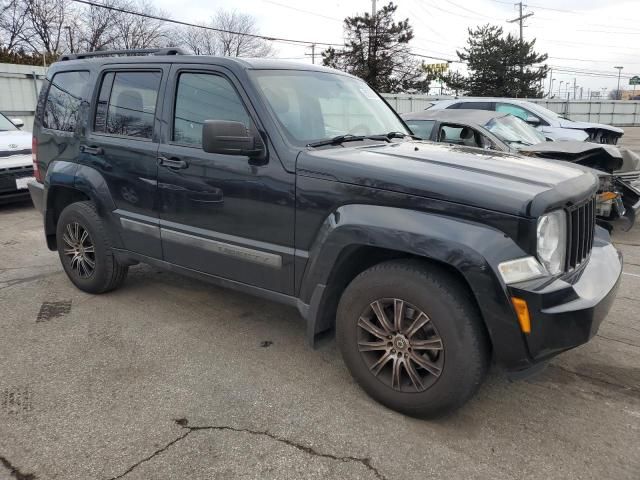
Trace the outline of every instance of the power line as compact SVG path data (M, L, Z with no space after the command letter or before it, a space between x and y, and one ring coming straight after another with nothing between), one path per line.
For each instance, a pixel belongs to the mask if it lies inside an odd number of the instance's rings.
M234 31L208 26L201 25L154 15L134 11L118 7L110 6L86 0L71 0L74 2L88 5L109 10L150 19L186 26L243 36L262 39L272 41L307 45L316 44L335 46L343 46L343 44L292 39L240 32Z
M307 10L302 9L292 6L284 4L271 0L261 0L264 2L276 5L281 7L307 14L318 17L323 18L334 21L337 21L341 23L345 20L334 17L328 16Z

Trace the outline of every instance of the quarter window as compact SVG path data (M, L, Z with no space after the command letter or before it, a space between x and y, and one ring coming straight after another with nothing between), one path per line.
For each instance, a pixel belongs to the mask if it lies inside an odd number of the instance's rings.
M95 131L103 133L150 139L152 136L158 91L161 79L161 72L108 72L103 78L97 105L95 123Z
M240 97L230 82L222 76L212 74L190 73L183 73L179 75L175 107L174 118L173 141L179 143L197 146L202 146L202 126L206 120L221 120L242 122L248 129L250 125L249 117Z
M410 128L414 134L423 139L429 139L434 125L435 121L431 120L405 120L405 122Z
M81 106L84 99L84 92L90 76L88 71L74 71L72 72L61 72L54 75L51 81L44 109L42 123L47 128L61 131L74 132L79 121Z

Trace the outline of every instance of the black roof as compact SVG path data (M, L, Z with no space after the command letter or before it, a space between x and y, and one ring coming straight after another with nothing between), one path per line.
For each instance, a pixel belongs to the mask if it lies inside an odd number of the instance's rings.
M509 115L509 113L484 110L462 109L444 109L442 110L425 110L417 112L405 113L400 116L405 120L430 120L453 121L458 123L470 125L472 124L485 125L491 120L495 118L501 118Z

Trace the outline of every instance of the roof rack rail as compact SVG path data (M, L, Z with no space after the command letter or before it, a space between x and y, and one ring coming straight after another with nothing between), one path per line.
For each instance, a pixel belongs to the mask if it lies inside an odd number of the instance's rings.
M60 57L58 61L72 60L108 56L131 56L154 55L184 55L188 54L185 50L175 47L171 47L169 48L139 49L119 50L109 50L67 54Z

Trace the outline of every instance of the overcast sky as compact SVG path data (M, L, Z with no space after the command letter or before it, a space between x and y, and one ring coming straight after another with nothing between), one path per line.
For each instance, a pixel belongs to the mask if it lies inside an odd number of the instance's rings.
M554 68L554 89L556 95L562 81L562 93L566 96L565 87L568 82L572 88L575 77L577 86L583 87L585 97L588 89L616 88L617 72L613 66L623 65L621 87L626 89L630 75L640 75L640 0L536 0L525 9L526 13L533 12L533 16L525 20L524 39L537 38L537 51L549 53L548 64ZM285 0L194 0L182 3L177 10L175 0L151 0L159 7L168 12L176 19L198 22L211 16L218 8L251 14L256 18L261 34L319 42L343 43L343 17L371 10L371 0L331 0L317 1ZM468 28L489 22L503 27L506 32L518 33L518 25L505 22L518 16L517 6L505 0L397 0L397 19L409 18L416 37L411 43L412 50L416 53L456 60L455 50L465 45ZM311 48L275 42L278 57L310 63ZM464 65L454 63L451 68L464 71ZM378 6L385 5L385 1L378 0ZM424 60L428 63L438 63L434 60ZM545 90L550 87L547 79Z

